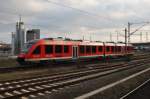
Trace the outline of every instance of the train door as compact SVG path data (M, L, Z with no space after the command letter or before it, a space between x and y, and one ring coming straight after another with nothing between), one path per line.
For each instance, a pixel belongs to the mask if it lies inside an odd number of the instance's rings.
M72 49L72 57L73 59L77 59L78 57L78 47L77 46L73 46Z

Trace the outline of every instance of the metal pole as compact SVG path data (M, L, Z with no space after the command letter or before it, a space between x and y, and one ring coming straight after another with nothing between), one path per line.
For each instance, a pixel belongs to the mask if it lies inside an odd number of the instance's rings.
M128 22L128 43L130 43L130 27L131 23Z
M142 32L140 32L140 42L142 42Z
M125 27L125 56L127 52L127 29Z
M12 37L11 42L12 46L11 44L12 49L11 50L11 54L14 55L15 45L15 35L12 31Z
M84 40L84 35L83 37L83 42Z
M146 42L148 42L148 32L146 32Z
M110 32L110 42L112 42L112 34Z
M114 31L116 32L116 42L120 41L119 40L119 35L118 31Z
M90 41L92 41L91 32L90 34Z
M117 30L117 43L119 40L119 35Z

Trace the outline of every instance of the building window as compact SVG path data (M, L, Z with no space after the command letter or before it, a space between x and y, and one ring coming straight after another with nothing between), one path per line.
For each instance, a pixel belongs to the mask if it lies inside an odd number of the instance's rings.
M68 53L69 51L69 46L65 45L64 48L64 53Z
M99 52L102 52L103 51L103 47L101 46L99 46L98 49Z
M86 46L86 53L91 53L91 47L90 46Z
M92 46L92 53L96 53L96 46Z
M110 47L108 46L106 46L106 52L109 52L110 51Z
M39 46L37 47L36 48L33 52L33 54L37 55L41 53L41 47Z
M53 52L53 46L51 45L45 45L45 53L48 54L52 54Z
M62 53L62 45L56 45L55 48L55 53Z
M80 49L80 53L83 54L85 53L85 46L80 46L79 49Z

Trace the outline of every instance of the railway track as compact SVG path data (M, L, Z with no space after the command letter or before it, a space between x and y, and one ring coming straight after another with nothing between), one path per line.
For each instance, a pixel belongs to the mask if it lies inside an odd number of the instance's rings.
M135 98L136 96L136 98L140 96L141 99L145 99L146 98L148 99L150 96L148 92L149 92L150 79L147 80L138 86L134 89L130 91L119 99L132 99L133 96ZM145 95L145 93L146 93L146 94ZM144 98L144 97L145 97L145 98Z
M0 98L5 99L7 99L14 98L14 99L25 96L26 97L31 97L35 95L43 95L46 93L51 93L51 91L68 86L70 86L81 82L99 77L113 73L125 70L132 68L133 68L136 66L141 66L145 64L150 62L149 59L140 59L142 60L137 60L130 62L126 64L122 64L114 65L108 67L108 66L97 67L97 66L90 69L80 71L76 71L68 73L51 75L44 76L31 78L30 79L26 79L14 80L4 82L0 82Z
M34 69L41 69L51 67L54 65L60 65L58 64L52 64L48 66L22 66L8 67L0 67L0 73L5 73L17 71L22 71ZM131 58L131 62L133 60L137 60L144 59L150 57L150 54L148 53L144 54L140 54L136 55ZM86 67L89 65L87 64L93 65L93 62L86 62L88 63L84 62L77 65L82 65L82 67ZM101 64L102 66L105 65L107 65L103 62L95 61L96 64L94 65L98 65ZM118 60L119 59L115 59L107 61L109 63L116 61L116 60L119 61L119 60L122 61L120 59ZM70 64L65 64L66 66L69 65L75 65L72 63Z

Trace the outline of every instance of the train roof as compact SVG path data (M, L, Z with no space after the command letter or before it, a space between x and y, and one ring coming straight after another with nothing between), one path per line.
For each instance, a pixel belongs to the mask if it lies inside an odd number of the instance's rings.
M125 44L123 43L116 43L116 46L125 46Z
M38 42L42 44L49 44L62 45L60 44L69 45L73 45L71 44L76 45L103 45L103 42L106 46L125 46L125 43L121 43L107 42L104 43L104 42L93 41L81 40L72 40L68 39L66 40L60 39L46 38L45 39L33 40L27 43L30 43L35 42L33 43ZM132 46L132 44L127 44L127 46Z
M105 45L106 46L115 46L115 43L110 43L106 42Z

